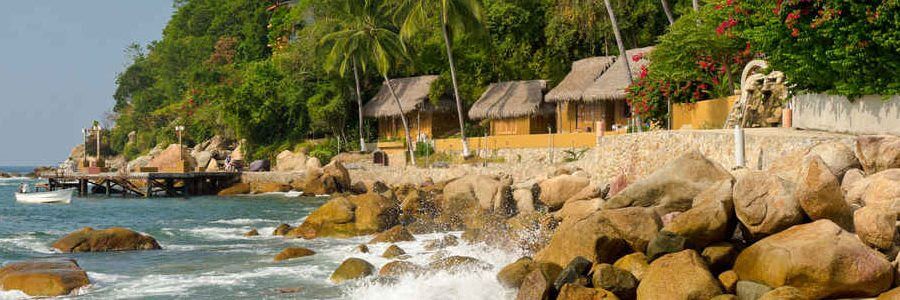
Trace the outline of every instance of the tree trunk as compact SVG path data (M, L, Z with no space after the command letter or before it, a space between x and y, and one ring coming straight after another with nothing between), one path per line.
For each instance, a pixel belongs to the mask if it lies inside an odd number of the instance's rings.
M416 165L414 152L413 147L413 141L411 137L410 132L409 126L405 115L402 109L401 103L389 79L385 73L383 76L385 83L388 87L391 94L395 101L399 111L404 130L407 143L406 147L407 146L410 157L411 164L414 166Z
M448 30L448 26L442 18L442 24L441 24L443 36L445 42L445 46L450 66L452 83L458 114L462 147L462 153L463 157L469 157L470 153L467 141L465 130L464 118L461 100L459 94L456 72L455 64L452 52L451 43Z
M694 11L699 11L700 4L699 6L699 0L693 0L692 3Z
M661 0L661 2L662 6L670 25L674 25L674 18L669 6L669 4L667 0Z
M360 152L366 152L366 146L364 134L364 125L363 106L360 83L356 61L353 61L353 70L355 82L356 93L358 105L358 114L359 130Z
M626 66L626 70L627 80L629 87L633 82L632 73L630 67L630 65L621 35L618 27L617 20L609 0L604 0L605 5L607 9L619 52L621 57L620 58ZM632 106L632 118L637 118L637 117ZM641 131L640 125L638 123L637 130Z

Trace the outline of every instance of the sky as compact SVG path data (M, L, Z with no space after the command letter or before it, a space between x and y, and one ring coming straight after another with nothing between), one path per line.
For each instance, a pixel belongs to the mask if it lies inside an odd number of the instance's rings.
M0 166L21 166L54 165L64 160L73 146L80 144L82 140L81 128L89 127L93 120L101 120L112 109L116 75L126 67L128 60L124 50L130 44L136 42L144 45L161 38L162 30L174 11L171 0L146 0L134 1L112 0L31 0L27 1L4 1L0 10Z

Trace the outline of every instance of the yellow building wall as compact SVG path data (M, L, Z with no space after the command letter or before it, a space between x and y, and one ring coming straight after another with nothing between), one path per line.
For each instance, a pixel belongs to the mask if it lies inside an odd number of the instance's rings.
M597 121L604 120L606 124L605 130L611 130L613 124L625 125L629 122L625 115L626 105L624 101L601 101L594 103L579 103L566 101L559 104L557 112L558 117L557 120L558 132L563 133L570 133L587 132L589 127L594 132Z
M675 104L672 105L672 129L718 129L722 128L735 102L740 96L732 96L730 97L701 101L695 103Z
M499 135L519 135L530 134L530 119L526 116L527 117L511 118L507 119L491 120L490 123L490 135L494 136Z

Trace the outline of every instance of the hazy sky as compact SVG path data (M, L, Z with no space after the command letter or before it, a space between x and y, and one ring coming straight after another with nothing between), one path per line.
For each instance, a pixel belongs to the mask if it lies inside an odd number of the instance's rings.
M30 0L26 1L4 1L0 7L0 165L32 165L55 164L65 159L71 148L82 142L81 128L89 126L92 120L99 119L112 108L116 74L124 69L127 59L123 49L133 41L145 45L151 41L160 39L162 30L173 11L171 0L143 0L135 1L113 0Z

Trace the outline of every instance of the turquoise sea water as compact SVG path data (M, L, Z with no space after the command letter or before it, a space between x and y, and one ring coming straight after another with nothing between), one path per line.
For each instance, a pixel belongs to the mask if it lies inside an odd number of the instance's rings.
M13 194L15 189L24 179L0 179L0 262L47 257L73 257L88 273L93 283L90 287L78 291L77 299L343 299L507 299L514 296L513 292L500 287L493 278L499 269L519 256L480 245L462 245L445 249L443 255L465 255L479 258L494 265L494 270L465 272L461 274L437 273L416 277L405 277L396 282L377 284L364 281L335 286L327 281L328 276L347 257L360 257L378 267L390 261L379 256L389 245L371 245L369 254L356 253L356 246L371 238L301 240L271 236L273 228L282 222L295 226L327 199L306 197L290 198L280 195L233 197L157 198L150 199L122 198L75 198L70 205L33 205L15 203ZM49 247L57 238L86 226L101 228L121 226L151 235L157 239L165 250L105 253L61 254ZM436 253L422 249L423 241L443 236L439 234L417 235L417 241L397 244L413 256L410 261L421 264L429 263ZM276 263L271 260L282 249L291 246L303 246L319 252L314 256ZM18 299L24 296L17 292L0 292L0 299ZM259 229L260 237L243 237L244 233L253 228ZM284 288L301 290L296 293L279 293Z

